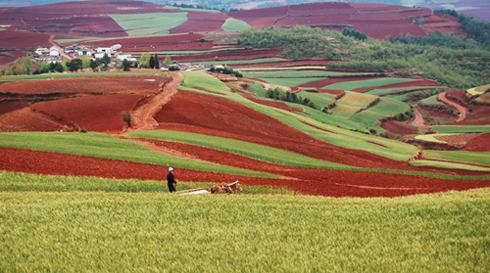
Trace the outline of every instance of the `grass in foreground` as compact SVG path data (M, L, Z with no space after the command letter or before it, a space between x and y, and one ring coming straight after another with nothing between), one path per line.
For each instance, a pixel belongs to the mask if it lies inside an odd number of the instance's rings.
M212 76L202 72L196 71L188 71L184 72L180 72L185 76L182 85L184 86L198 88L224 94L230 93L231 89L222 82L216 78Z
M31 133L0 133L0 146L53 152L78 155L113 159L167 166L206 171L212 170L219 173L223 173L263 177L278 177L275 175L259 172L221 165L214 164L177 157L158 152L155 152L146 147L130 141L121 140L105 134L97 133L62 133L58 132L46 133L33 132Z
M490 272L490 229L490 189L480 189L466 192L453 192L388 199L377 198L363 199L273 195L195 196L179 196L171 194L151 193L68 192L64 193L20 192L0 192L0 228L2 236L0 243L0 271L42 271L181 272L291 272L327 271L332 272Z
M96 177L78 177L70 176L38 175L0 171L0 192L19 192L32 191L55 192L82 191L126 192L150 192L163 193L168 192L166 177L162 175L162 181L150 180L126 179L112 179ZM284 187L260 186L250 186L242 185L243 194L299 194L294 191ZM183 182L179 181L177 187L177 191L199 188L203 188L208 189L217 183L205 182Z

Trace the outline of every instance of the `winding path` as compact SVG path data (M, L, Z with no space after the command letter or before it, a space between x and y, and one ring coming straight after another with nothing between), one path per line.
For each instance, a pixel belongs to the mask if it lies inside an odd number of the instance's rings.
M164 91L158 94L151 100L146 104L140 107L136 110L132 112L132 127L127 129L125 132L138 131L150 130L154 127L158 125L157 121L153 118L158 111L167 103L169 102L172 96L178 92L177 88L180 84L183 78L179 72L172 72L172 81L167 84L163 87Z
M66 54L62 48L60 48L60 46L53 41L53 39L55 36L56 35L51 35L49 39L49 42L54 46L61 49L60 50L60 55L64 58L69 59L67 60L72 60L73 58L71 57L67 54Z
M459 122L465 119L468 111L466 108L450 100L446 97L446 93L448 92L443 92L438 95L438 99L445 103L452 105L457 108L460 113L458 120L455 122Z
M426 121L424 120L422 115L417 107L415 107L414 110L415 118L412 122L412 125L419 128L425 129L429 129L431 127L428 125L423 123Z

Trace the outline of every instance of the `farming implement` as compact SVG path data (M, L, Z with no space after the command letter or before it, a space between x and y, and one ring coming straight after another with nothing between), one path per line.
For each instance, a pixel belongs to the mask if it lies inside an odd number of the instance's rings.
M203 188L199 188L187 190L179 191L178 190L177 194L182 195L191 195L210 194L208 193L215 194L235 194L236 190L242 192L242 189L238 181L235 182L230 184L223 183L220 185L215 185L210 188L209 191Z

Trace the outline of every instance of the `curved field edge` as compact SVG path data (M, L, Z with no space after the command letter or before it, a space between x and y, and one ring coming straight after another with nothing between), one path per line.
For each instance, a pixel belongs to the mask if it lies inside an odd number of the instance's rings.
M457 169L461 169L473 171L484 171L489 172L490 168L483 167L452 162L435 161L427 160L415 160L410 163L410 165L415 166L428 166L442 168Z
M266 173L198 161L169 155L153 151L146 147L132 142L118 139L112 136L100 133L65 133L55 132L45 133L34 132L30 133L0 133L0 146L5 147L27 149L77 155L105 158L143 163L206 171L212 171L220 173L259 177L277 178L279 176Z
M316 159L292 152L257 144L236 140L200 134L176 131L164 130L156 130L152 131L140 131L127 133L123 136L130 137L137 137L161 140L167 140L199 145L205 147L212 148L217 150L229 152L245 156L263 161L282 165L315 168L333 168L337 169L352 168L351 166Z
M78 191L93 191L116 192L158 192L156 193L168 192L168 187L166 181L130 179L120 179L95 177L73 176L41 175L0 171L0 192L5 191L10 192L15 191L19 192L30 191L57 192ZM285 187L246 185L241 185L244 194L300 194ZM186 182L178 181L178 191L199 188L204 188L208 189L216 184L209 182Z
M251 101L234 93L226 92L222 86L220 86L218 92L222 91L224 95L216 94L194 89L184 89L186 90L227 99L243 104L280 121L291 127L295 128L333 145L356 150L362 150L396 160L405 161L411 158L415 155L417 149L415 146L392 140L355 132L335 126L323 123L322 121L328 122L329 115L323 113L307 107L302 108L308 113L313 113L317 116L315 120L312 117L262 105ZM192 84L187 86L212 91L216 90L207 83L203 83L193 79ZM186 78L205 73L200 72L192 74L185 73ZM355 130L368 132L368 130L359 125ZM385 146L386 148L368 142L373 142ZM316 126L324 130L319 130L309 125ZM216 79L214 79L221 84L225 84ZM348 124L354 126L353 122ZM334 133L326 132L325 130L329 131Z
M334 271L342 264L342 271L423 272L455 271L462 272L490 272L489 235L490 188L477 190L420 195L398 198L371 198L367 199L280 195L185 196L158 193L56 192L0 192L0 215L5 216L0 223L3 238L0 242L0 271L125 271L225 271ZM26 255L35 259L25 259Z

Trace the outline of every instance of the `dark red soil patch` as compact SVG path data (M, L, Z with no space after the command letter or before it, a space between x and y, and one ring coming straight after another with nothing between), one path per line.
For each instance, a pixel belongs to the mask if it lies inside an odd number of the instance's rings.
M211 172L197 171L177 168L174 172L178 181L214 182L215 183L239 181L245 185L257 185L284 186L308 194L339 197L345 196L360 197L392 197L457 190L459 191L478 188L490 187L490 180L450 180L404 175L364 172L312 169L281 166L269 166L268 168L278 168L278 172L287 173L300 178L296 179L277 179L255 178L221 174ZM50 175L83 176L92 176L123 179L160 180L164 183L163 178L167 172L167 166L154 165L115 160L46 152L0 147L0 169L8 171ZM206 150L203 156L209 157ZM232 160L245 160L241 157ZM266 163L261 162L261 165L270 165Z
M137 104L139 100L146 96L143 94L136 94L134 95L126 94L120 95L111 95L87 96L67 99L56 101L42 102L32 105L38 111L48 116L67 124L71 122L80 126L80 128L84 128L90 131L105 132L108 130L121 130L128 125L122 118L122 112L132 110Z
M275 68L284 67L305 66L324 66L328 65L329 62L335 62L337 61L319 60L298 60L296 61L289 61L267 62L256 63L246 64L230 64L229 66L233 68L269 68L273 67Z
M473 109L470 113L470 115L466 117L463 121L454 123L449 123L445 125L485 125L490 124L490 105L486 105L476 104L477 105L473 105Z
M12 101L10 102L4 102L0 103L0 115L20 109L30 106L30 105L31 104L26 101Z
M226 14L218 12L209 13L201 12L188 12L187 15L188 20L183 24L169 30L170 33L178 33L199 32L219 32L223 31L222 26L229 17Z
M426 79L421 79L414 81L402 83L394 84L387 85L374 87L358 88L351 90L354 92L358 92L360 93L375 89L379 89L400 88L406 87L423 86L427 86L440 85L440 84L434 81Z
M69 128L42 114L37 111L33 111L29 108L26 107L21 109L6 113L7 114L0 115L0 132L27 132L38 131L42 132L47 131L54 131L65 130Z
M334 134L338 134L339 133L334 132L318 127L305 122L299 121L302 123L309 126L319 130Z
M465 91L463 90L454 90L452 91L448 91L446 92L446 96L447 98L452 100L458 103L461 103L457 100L455 100L450 97L454 97L460 100L465 103L468 103L468 99L465 94Z
M248 60L266 58L281 57L282 49L278 48L274 48L270 49L254 49L234 50L214 52L198 54L180 55L171 55L171 59L181 62L204 61L221 61L225 64L227 60Z
M470 141L475 138L479 136L478 134L462 134L458 135L440 136L436 136L435 139L447 142L449 145L456 146L463 146Z
M50 94L59 93L82 94L90 94L94 93L103 94L122 93L147 92L157 92L161 84L170 80L170 77L154 76L110 76L108 77L91 77L75 78L48 80L26 81L9 82L0 86L0 92L8 92L22 94Z
M345 77L341 78L336 78L324 79L307 83L299 85L297 86L300 87L307 87L322 88L329 85L336 83L346 82L351 81L357 81L377 78L379 77Z
M384 122L379 126L395 134L399 134L403 136L404 135L416 133L418 132L418 129L414 126L410 124L407 123L394 120L389 120Z
M490 144L489 146L490 140L490 133L484 133L486 134L481 134L474 138L469 141L466 145L463 150L469 151L480 152L490 152Z
M381 147L389 149L387 146L374 142L370 141L365 141L368 143L369 143L380 146Z
M340 89L317 89L320 93L324 93L336 95L343 93L344 91Z

